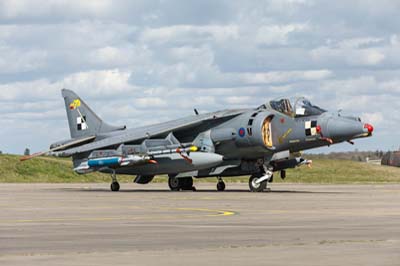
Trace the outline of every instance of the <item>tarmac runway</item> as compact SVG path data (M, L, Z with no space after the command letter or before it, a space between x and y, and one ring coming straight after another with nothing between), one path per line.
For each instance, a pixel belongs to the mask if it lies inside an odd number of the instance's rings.
M197 184L198 192L170 192L165 184L152 184L144 186L123 183L121 192L109 192L109 184L0 184L0 265L286 265L400 265L400 185L319 185L271 184L272 191L264 193L249 193L246 184L227 184L227 192L215 192L215 184Z

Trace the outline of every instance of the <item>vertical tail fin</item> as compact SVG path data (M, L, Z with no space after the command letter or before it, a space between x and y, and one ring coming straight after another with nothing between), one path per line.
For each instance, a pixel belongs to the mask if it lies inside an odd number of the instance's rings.
M102 121L79 96L70 90L64 89L62 91L62 95L64 99L68 120L70 130L71 138L77 138L96 135L100 133L105 133L118 130L123 130L125 127L115 127L108 124Z

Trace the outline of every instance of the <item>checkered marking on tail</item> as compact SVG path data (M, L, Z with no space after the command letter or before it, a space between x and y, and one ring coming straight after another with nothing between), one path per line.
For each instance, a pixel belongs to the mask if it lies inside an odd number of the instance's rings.
M305 132L306 136L314 136L318 134L317 129L317 121L306 121L305 124Z
M88 129L87 123L86 120L86 116L81 116L83 117L77 117L77 130L79 131L83 131Z

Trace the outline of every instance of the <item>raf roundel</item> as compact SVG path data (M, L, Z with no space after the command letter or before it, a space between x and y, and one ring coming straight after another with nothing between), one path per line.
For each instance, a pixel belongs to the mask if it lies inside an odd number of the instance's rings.
M246 133L246 132L244 128L240 128L238 132L238 133L240 137L244 137Z

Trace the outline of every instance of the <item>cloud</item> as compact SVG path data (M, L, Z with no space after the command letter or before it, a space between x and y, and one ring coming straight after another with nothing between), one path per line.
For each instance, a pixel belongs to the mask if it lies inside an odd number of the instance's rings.
M156 108L163 107L167 106L167 102L164 100L160 98L156 97L152 97L150 98L141 98L135 99L135 104L139 107L145 108L149 108L153 107Z
M68 0L44 0L46 1L38 0L20 0L18 1L6 0L1 2L0 7L0 19L16 19L37 18L51 16L57 14L64 16L63 13L68 15L93 16L100 16L106 13L113 8L113 1L107 0L86 1Z
M353 47L361 44L359 43L341 43L338 48L332 48L325 46L319 47L315 49L310 52L312 59L318 63L321 63L327 65L335 65L333 64L341 65L345 64L349 66L376 66L382 63L386 57L384 52L380 49L368 48L361 48Z
M356 148L363 149L389 148L398 140L390 131L400 120L396 112L400 107L400 39L397 26L400 22L400 18L396 13L400 6L399 1L327 1L286 0L248 1L205 0L201 1L118 0L81 1L75 0L5 0L0 2L0 119L13 126L0 132L1 139L10 139L0 149L20 153L26 144L33 143L32 150L42 150L53 140L69 138L60 91L64 87L75 90L105 119L117 124L127 124L132 127L181 117L193 113L193 107L203 112L229 108L254 107L280 95L305 95L322 107L357 115L376 124L378 135L376 139L366 140ZM48 137L49 130L55 133Z
M378 84L376 78L373 76L360 76L360 77L345 79L328 80L323 82L320 89L327 93L332 92L339 94L344 94L356 96L356 95L365 94L365 92L369 93L377 88Z
M43 50L39 49L31 49L20 51L9 46L0 46L0 74L21 73L40 70L40 69L44 69L47 63L47 52Z
M260 45L287 45L288 43L289 34L296 32L301 32L309 30L309 26L306 24L289 24L287 25L273 25L263 26L258 29L256 36L256 43Z
M109 97L115 95L122 95L134 89L128 82L131 74L117 69L112 70L94 71L76 73L65 78L62 82L63 87L67 88L71 88L75 90L83 90L87 91L91 95L99 97Z
M369 113L363 113L361 116L363 120L363 121L367 121L372 124L376 127L377 127L381 126L384 121L384 115L380 112L371 112Z
M302 80L321 80L326 79L332 76L334 74L328 70L310 70L308 71L289 71L283 72L285 71L278 72L272 71L274 72L260 73L246 73L240 74L241 78L245 83L250 84L260 84L281 83L285 83Z
M339 47L343 49L349 48L347 49L354 49L371 46L377 45L381 44L384 40L383 38L363 37L365 38L355 38L347 39L343 40L338 43L338 47Z
M46 79L42 79L31 81L9 83L0 85L0 101L23 101L26 105L28 100L34 100L53 99L59 96L61 88L67 88L79 91L84 91L88 92L88 95L95 97L110 97L130 92L135 90L135 87L129 84L130 73L118 70L119 69L109 69L111 70L97 71L79 72L65 77L63 80L52 82Z
M245 104L251 100L251 97L247 96L230 96L223 100L227 103L230 104L234 104L236 105L241 104Z
M232 39L238 38L239 34L238 30L239 30L238 26L234 25L205 25L201 26L193 25L176 25L172 26L155 28L148 28L143 31L140 36L140 41L153 44L160 44L172 42L183 43L192 43L200 40L207 41L223 42Z
M18 102L22 101L22 102L26 103L30 100L50 99L55 97L55 93L57 90L57 85L48 81L48 80L43 79L36 80L27 82L18 82L2 84L0 86L0 101L11 101Z

